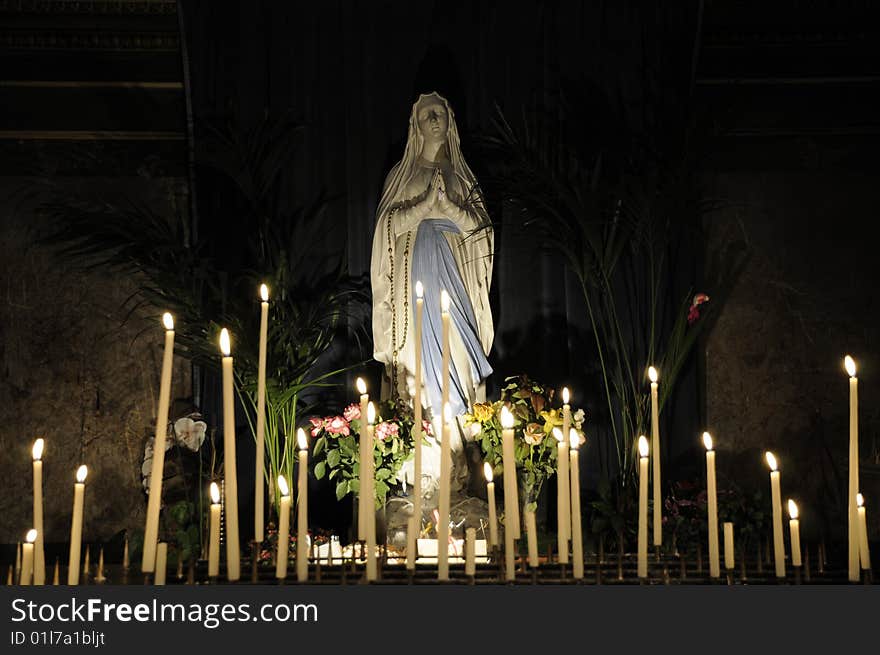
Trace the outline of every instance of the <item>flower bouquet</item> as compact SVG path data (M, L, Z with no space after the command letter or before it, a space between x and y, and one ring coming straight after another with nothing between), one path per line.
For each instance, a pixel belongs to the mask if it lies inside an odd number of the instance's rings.
M336 496L339 501L350 493L357 493L359 489L359 450L357 436L364 427L359 404L350 404L341 415L311 418L311 435L314 440L313 455L315 463L314 470L317 480L326 477L336 482ZM413 456L413 411L402 401L388 400L379 403L374 431L373 451L375 476L376 508L381 508L386 502L389 493L404 484L399 478L401 466ZM431 422L423 421L423 429L428 435L432 434Z
M501 407L506 405L514 417L514 450L516 466L522 489L522 498L527 510L534 510L543 484L557 469L557 440L553 435L553 429L563 425L563 411L561 407L553 407L555 396L554 390L521 375L506 378L501 393L501 399L493 403L476 403L464 417L465 426L470 426L475 439L480 445L484 460L492 466L494 474L503 474L502 447L502 428L500 420ZM572 413L571 426L579 433L582 444L585 440L583 430L584 412L580 409Z

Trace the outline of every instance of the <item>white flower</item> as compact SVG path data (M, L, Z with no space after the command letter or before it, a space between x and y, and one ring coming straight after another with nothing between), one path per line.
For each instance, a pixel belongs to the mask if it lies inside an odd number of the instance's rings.
M572 418L577 427L579 429L585 418L585 413L583 409L579 409L573 414Z
M202 421L193 421L190 417L185 417L177 420L174 424L174 432L180 442L192 451L198 451L204 441L206 430L206 423Z

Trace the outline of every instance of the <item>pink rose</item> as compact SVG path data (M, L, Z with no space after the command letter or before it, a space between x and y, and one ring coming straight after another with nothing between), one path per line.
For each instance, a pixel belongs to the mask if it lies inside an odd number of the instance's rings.
M387 438L398 434L398 426L396 423L384 422L376 426L375 431L375 436L379 441L383 441Z
M350 435L349 424L342 416L336 416L329 419L325 426L327 431L332 434L342 434L346 436Z
M353 403L346 407L343 413L343 417L350 422L354 420L359 420L361 417L361 412L359 404Z
M313 417L309 419L312 426L310 433L313 438L316 438L324 427L325 420L321 418Z

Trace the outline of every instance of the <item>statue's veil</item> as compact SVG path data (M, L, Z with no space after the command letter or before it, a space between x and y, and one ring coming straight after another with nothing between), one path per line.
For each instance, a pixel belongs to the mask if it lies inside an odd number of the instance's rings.
M417 109L423 99L433 97L442 102L447 112L448 119L447 142L448 155L454 172L467 183L465 189L470 190L477 180L465 161L460 148L460 140L454 114L447 100L436 92L427 94L421 94L414 104L410 115L407 141L403 158L391 171L387 178L377 210L377 219L381 219L395 202L395 199L402 197L407 185L412 178L417 160L422 150L424 139L419 128L417 118Z

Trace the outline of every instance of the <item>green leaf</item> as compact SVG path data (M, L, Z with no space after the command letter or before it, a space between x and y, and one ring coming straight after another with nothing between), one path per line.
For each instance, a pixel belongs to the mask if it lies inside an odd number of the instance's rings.
M337 501L341 501L351 490L352 492L350 481L344 480L337 483L336 488L336 495Z
M321 479L325 476L326 468L327 463L324 461L320 461L315 464L314 469L314 474L317 479Z
M313 456L318 456L322 452L326 445L326 437L320 436L315 442L313 450Z
M337 468L340 463L340 459L341 455L339 451L340 450L332 449L327 451L327 458L326 456L327 465L331 468Z

